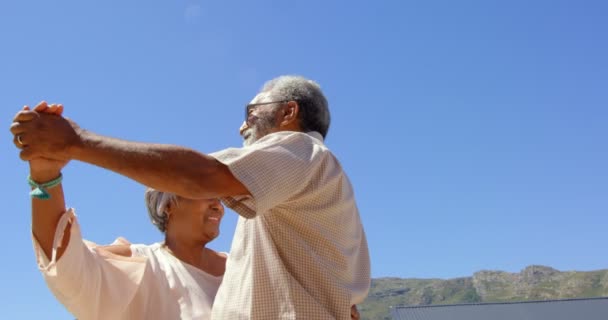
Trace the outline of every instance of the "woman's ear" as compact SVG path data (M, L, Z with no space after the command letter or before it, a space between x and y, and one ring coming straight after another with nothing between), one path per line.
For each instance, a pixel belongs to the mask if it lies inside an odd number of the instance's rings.
M166 216L168 220L171 214L172 214L173 208L173 204L169 201L166 206L164 210Z

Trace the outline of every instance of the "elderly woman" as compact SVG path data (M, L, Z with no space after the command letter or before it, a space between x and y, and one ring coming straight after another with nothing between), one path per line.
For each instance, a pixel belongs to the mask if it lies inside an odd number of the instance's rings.
M82 320L93 319L208 319L216 292L224 274L226 255L206 248L206 244L219 236L219 225L224 213L223 205L216 199L192 200L150 189L146 190L145 199L152 222L166 235L164 242L148 245L132 245L125 242L109 246L98 246L82 239L80 227L73 209L66 209L61 181L61 170L66 163L41 159L30 161L30 183L32 187L32 221L33 241L39 267L48 286L56 297L73 315Z

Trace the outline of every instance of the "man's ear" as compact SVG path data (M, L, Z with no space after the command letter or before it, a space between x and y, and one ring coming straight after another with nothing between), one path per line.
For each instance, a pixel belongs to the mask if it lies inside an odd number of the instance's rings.
M296 125L298 124L297 119L298 121L299 111L299 104L295 101L289 101L283 109L283 115L281 123L281 126L291 126Z

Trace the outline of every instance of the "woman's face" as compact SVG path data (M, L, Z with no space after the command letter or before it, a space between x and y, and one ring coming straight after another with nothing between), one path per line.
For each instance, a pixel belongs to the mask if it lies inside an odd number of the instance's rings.
M221 220L224 214L224 208L219 199L190 199L184 198L177 196L177 205L172 205L167 208L169 215L170 213L167 228L167 233L171 232L175 235L181 237L188 237L197 240L208 242L216 238L220 232L219 228Z

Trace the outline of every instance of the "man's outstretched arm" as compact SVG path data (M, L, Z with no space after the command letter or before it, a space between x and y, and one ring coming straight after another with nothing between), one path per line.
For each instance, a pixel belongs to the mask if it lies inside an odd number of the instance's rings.
M172 145L133 142L101 136L87 131L81 131L81 142L69 151L71 158L102 167L126 176L155 189L174 193L189 198L215 198L223 196L241 195L248 194L247 190L233 175L227 167L214 158L191 149Z
M111 170L155 189L173 193L190 198L209 198L249 194L247 188L235 178L228 168L214 158L191 149L173 145L134 142L107 137L82 129L72 121L55 114L44 114L42 103L35 109L42 112L23 110L17 113L11 126L11 132L20 139L14 138L15 145L21 149L20 156L24 161L42 157L63 160L78 160Z

